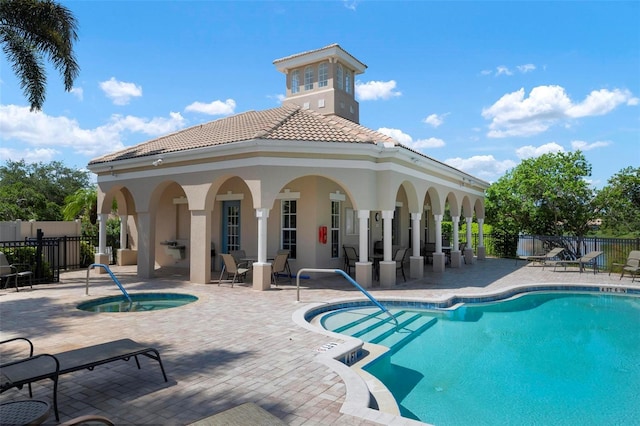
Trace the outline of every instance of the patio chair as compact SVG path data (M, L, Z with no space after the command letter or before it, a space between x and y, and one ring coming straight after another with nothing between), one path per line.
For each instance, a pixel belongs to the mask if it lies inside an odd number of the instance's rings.
M597 258L604 253L601 251L593 251L577 259L573 260L562 260L554 261L554 270L555 272L558 265L563 265L565 270L566 270L567 265L573 264L577 264L579 267L580 274L588 265L592 265L594 274L597 272Z
M406 257L408 252L408 248L400 248L395 252L394 259L396 262L396 274L399 269L402 273L403 278L406 283L406 278L404 270L404 265L406 261Z
M249 263L251 263L246 260L247 256L245 251L241 249L237 250L234 250L229 253L234 259L236 263L239 267L244 267L248 268L250 267Z
M625 273L629 273L632 277L632 284L635 280L635 276L640 274L640 251L631 251L628 256L627 260L625 264L613 264L617 266L622 266L620 278L621 280Z
M249 269L245 267L239 267L234 257L230 254L221 254L223 261L223 266L218 283L219 286L226 272L227 280L232 273L233 275L231 282L232 288L236 281L236 277L240 283L246 275Z
M287 273L287 268L288 250L287 253L277 254L272 264L272 283L277 286L278 282L278 276L287 276L290 284L291 284L291 277L290 273Z
M286 249L281 249L277 251L278 256L280 254L285 254L287 255L287 259L285 263L286 269L287 274L291 277L292 276L290 266L288 261L290 254L290 250Z
M19 291L18 281L20 278L29 277L29 283L32 290L33 286L33 273L30 269L30 265L26 264L18 263L9 264L5 254L0 251L0 281L6 280L2 288L7 288L12 277L13 278L16 291Z
M358 256L355 248L350 246L343 246L344 256L344 269L347 274L351 275L351 268L355 269L355 265L358 260Z
M557 247L544 254L529 256L521 256L516 259L516 264L518 260L524 260L530 262L534 262L541 263L544 268L546 261L556 259L565 249L561 247Z
M436 249L436 244L433 242L426 242L424 246L424 263L433 263L433 254L435 253Z

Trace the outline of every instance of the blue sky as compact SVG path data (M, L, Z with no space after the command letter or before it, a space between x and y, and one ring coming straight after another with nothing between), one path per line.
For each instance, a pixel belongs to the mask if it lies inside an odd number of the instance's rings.
M349 1L195 1L62 1L79 19L79 39L76 49L81 72L71 93L64 92L60 76L52 69L48 73L47 99L41 112L32 114L5 57L0 54L0 160L62 161L69 167L84 168L92 158L184 128L246 111L278 107L285 92L285 80L272 63L276 59L336 43L368 66L356 79L361 125L392 135L402 143L492 183L524 159L547 152L582 150L593 167L592 185L600 187L621 168L640 164L640 1L619 2L555 1L551 2L497 1Z

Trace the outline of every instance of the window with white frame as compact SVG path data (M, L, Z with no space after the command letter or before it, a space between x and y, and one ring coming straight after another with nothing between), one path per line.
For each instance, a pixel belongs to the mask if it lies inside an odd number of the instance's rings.
M298 93L299 91L300 82L299 71L295 69L292 73L291 78L291 93Z
M296 259L297 247L297 201L294 199L281 200L281 248L285 250L289 250L289 257L292 259Z
M325 61L319 65L318 74L318 87L324 87L328 86L328 65Z
M345 74L345 90L347 93L351 93L351 83L352 85L351 78L351 73L350 71L346 71Z
M304 90L312 90L313 88L313 67L308 65L305 69L304 80Z
M344 75L343 77L344 72L343 68L341 64L338 64L337 69L337 76L336 74L337 85L338 89L343 89L344 85L343 87L344 81L343 82Z
M341 222L340 213L340 201L331 201L331 258L340 258L340 226Z

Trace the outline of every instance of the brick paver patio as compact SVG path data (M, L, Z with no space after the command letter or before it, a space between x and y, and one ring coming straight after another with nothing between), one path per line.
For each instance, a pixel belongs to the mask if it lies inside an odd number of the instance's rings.
M91 273L90 296L85 296L86 270L63 273L60 283L26 288L18 293L13 290L0 290L0 310L1 340L24 335L32 340L38 353L53 353L126 337L159 349L170 381L165 384L156 362L142 357L140 371L133 362L118 362L62 376L59 387L59 407L62 421L84 414L101 414L120 424L184 425L246 402L253 402L291 425L365 425L382 423L416 424L400 418L368 416L364 418L341 411L346 395L346 386L340 375L316 359L319 347L336 339L301 327L292 320L292 314L307 304L345 298L363 298L339 276L314 276L301 282L301 303L296 302L296 286L283 285L265 292L254 291L249 285L202 285L189 283L184 271L158 271L158 278L142 281L135 276L135 267L114 267L113 271L129 292L166 291L192 294L200 298L197 302L178 308L160 311L127 313L90 313L75 309L78 303L96 297L120 294L107 274ZM494 293L511 287L544 283L640 286L625 277L621 282L618 274L578 272L576 268L558 270L506 259L489 259L436 274L426 271L423 279L402 283L393 289L370 289L373 296L440 299L455 295ZM52 382L44 381L34 384L34 398L50 401ZM28 390L10 390L0 395L0 403L28 397ZM52 414L48 421L56 423Z

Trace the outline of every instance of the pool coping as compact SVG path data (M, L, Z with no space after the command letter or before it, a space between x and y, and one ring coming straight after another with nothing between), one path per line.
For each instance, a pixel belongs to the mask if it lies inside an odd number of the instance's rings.
M373 382L366 379L366 375L360 374L361 367L374 361L386 351L372 351L373 358L360 357L369 344L359 339L329 331L308 320L332 309L343 307L368 306L373 303L364 296L356 298L340 298L327 301L311 303L294 311L291 318L295 324L312 332L326 335L334 340L315 357L315 361L325 365L338 374L345 383L346 391L345 400L341 408L342 413L389 425L429 425L427 423L407 418L389 411L395 411L387 399L392 397L390 391L377 379ZM640 296L640 288L621 283L608 285L580 283L573 284L561 283L547 283L536 285L515 285L495 291L470 294L453 294L434 298L388 297L377 298L378 301L397 306L427 309L454 309L462 303L488 303L512 298L526 293L552 291L570 291ZM372 394L381 408L387 411L370 408ZM369 387L368 382L374 384L375 388Z

